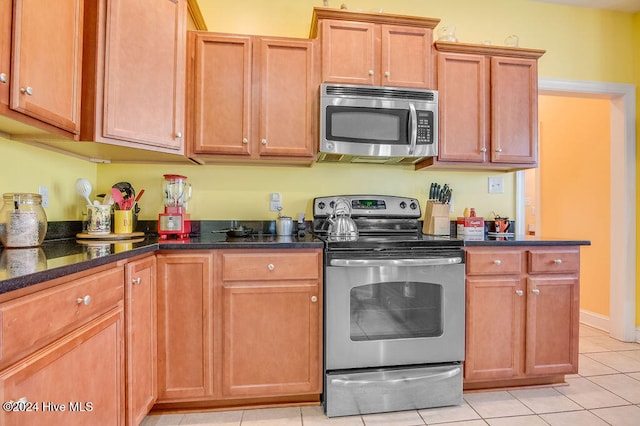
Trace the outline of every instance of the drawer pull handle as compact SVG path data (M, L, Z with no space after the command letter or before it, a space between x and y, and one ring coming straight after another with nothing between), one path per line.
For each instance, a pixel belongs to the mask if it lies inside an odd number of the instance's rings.
M25 88L20 88L20 92L22 93L30 96L33 95L33 91L32 87L28 86Z
M242 141L243 144L248 144L248 142L249 142L247 138L243 138Z
M538 295L540 294L540 290L538 289L533 289L532 292L534 295Z
M271 263L267 265L267 268L271 271L273 271L275 269L275 265Z
M136 285L140 285L141 283L141 277L137 277L137 278L132 279L132 284Z
M90 295L86 295L86 296L79 298L78 297L76 301L79 306L80 304L89 305L91 301L91 299Z
M496 265L501 265L502 261L499 259L497 259L492 262Z
M525 293L521 290L516 290L516 295L522 297L524 294Z
M560 259L556 259L552 262L557 265L558 265L562 264L562 260Z
M316 297L315 295L311 297L311 302L316 303L318 300L317 295Z

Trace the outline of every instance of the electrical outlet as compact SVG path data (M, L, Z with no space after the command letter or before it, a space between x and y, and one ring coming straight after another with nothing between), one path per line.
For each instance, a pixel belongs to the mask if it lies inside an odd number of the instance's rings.
M48 207L49 195L49 188L46 186L39 186L38 189L38 193L42 196L42 200L41 204L43 208L47 208Z
M491 193L504 193L504 178L500 177L489 177L488 180L488 192Z
M282 197L280 193L271 193L270 196L270 211L277 211L281 210L282 206Z

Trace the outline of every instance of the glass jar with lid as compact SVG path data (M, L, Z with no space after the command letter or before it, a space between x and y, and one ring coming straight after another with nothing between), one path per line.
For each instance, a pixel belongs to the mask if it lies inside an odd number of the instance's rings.
M3 198L4 203L0 212L0 241L4 247L10 248L29 247L35 247L40 245L44 239L47 229L47 219L46 214L41 204L42 200L41 195L29 193L4 193Z

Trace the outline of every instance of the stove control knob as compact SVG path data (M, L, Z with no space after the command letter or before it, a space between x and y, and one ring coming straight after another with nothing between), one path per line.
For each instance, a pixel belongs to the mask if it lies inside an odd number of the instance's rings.
M329 206L332 210L334 207L335 203L336 202L332 201L329 203Z
M320 202L318 203L318 207L320 210L324 210L326 206L324 202Z
M415 202L411 202L410 204L410 208L413 210L416 210L418 206L417 205Z
M402 201L400 204L400 208L403 209L405 209L407 205L405 201Z

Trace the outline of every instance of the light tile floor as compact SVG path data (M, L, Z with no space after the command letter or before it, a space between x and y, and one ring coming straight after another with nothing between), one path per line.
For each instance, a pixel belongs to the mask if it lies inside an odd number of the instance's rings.
M543 388L465 393L464 402L461 406L327 419L321 407L281 408L235 411L161 415L148 415L143 422L143 426L205 425L228 426L307 426L326 425L349 426L354 425L415 426L419 425L500 426L551 426L640 425L640 344L620 342L607 336L604 332L582 325L580 329L580 348L579 373L566 378L569 385Z

